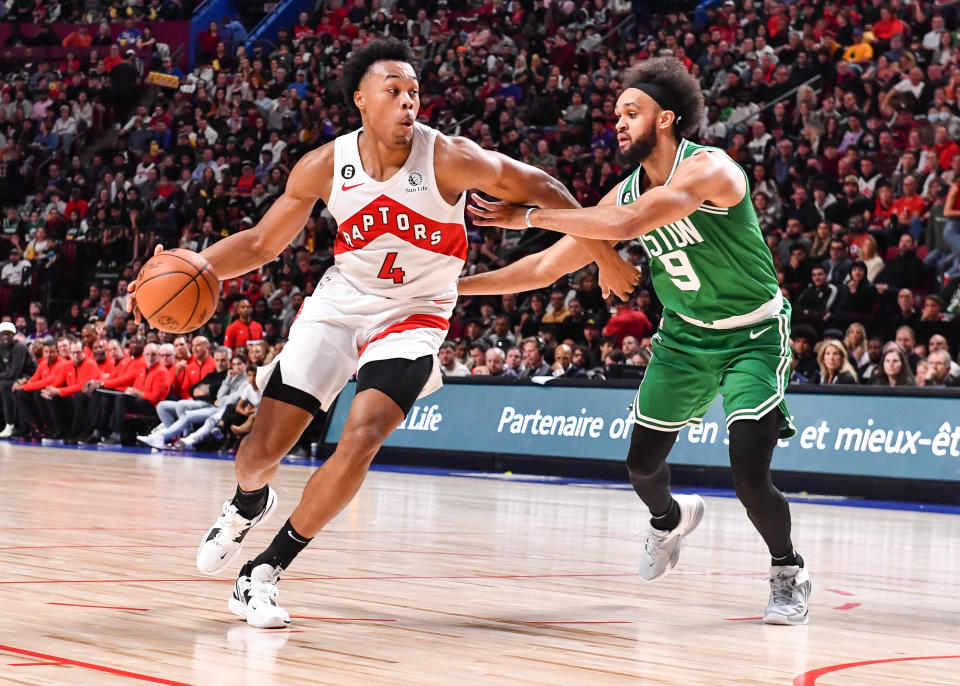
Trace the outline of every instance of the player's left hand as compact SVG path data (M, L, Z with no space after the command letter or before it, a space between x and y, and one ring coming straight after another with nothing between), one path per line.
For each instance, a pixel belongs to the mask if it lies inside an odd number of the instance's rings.
M467 207L474 216L473 223L479 226L493 226L508 229L527 229L525 215L529 207L504 201L493 201L487 200L474 193L471 197L473 203Z

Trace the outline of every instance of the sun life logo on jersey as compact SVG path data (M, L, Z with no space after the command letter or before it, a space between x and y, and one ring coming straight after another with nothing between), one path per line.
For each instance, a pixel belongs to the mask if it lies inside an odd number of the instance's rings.
M412 193L425 191L429 188L423 183L423 174L418 171L413 171L408 174L407 180L410 187L405 188L405 192Z

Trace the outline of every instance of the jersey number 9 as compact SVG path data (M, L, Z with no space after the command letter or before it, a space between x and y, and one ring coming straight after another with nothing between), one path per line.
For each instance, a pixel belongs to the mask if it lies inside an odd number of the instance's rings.
M691 264L687 255L681 250L676 250L660 257L661 262L666 272L672 277L671 280L678 289L685 291L695 291L699 290L701 283Z

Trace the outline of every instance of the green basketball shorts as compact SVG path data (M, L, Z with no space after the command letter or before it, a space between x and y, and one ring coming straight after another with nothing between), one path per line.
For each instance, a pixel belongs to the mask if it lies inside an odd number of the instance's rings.
M776 407L781 410L780 438L789 438L796 434L784 397L791 366L791 353L789 341L790 304L786 302L780 314L753 326L723 330L703 328L686 322L673 313L666 311L660 328L653 338L653 354L640 386L633 406L634 420L642 426L661 431L677 431L690 424L699 424L719 392L722 396L727 428L736 420L761 418Z

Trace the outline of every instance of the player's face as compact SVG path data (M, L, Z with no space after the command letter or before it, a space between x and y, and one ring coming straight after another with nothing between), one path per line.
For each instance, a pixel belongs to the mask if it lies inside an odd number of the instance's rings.
M360 110L364 123L364 127L373 129L389 147L407 147L412 139L413 128L420 106L419 85L412 66L404 62L382 60L373 64L365 75L355 96L355 103Z
M620 154L628 163L637 164L648 158L656 146L657 136L657 125L659 109L655 102L644 92L634 88L628 88L620 95L615 109L617 138Z

